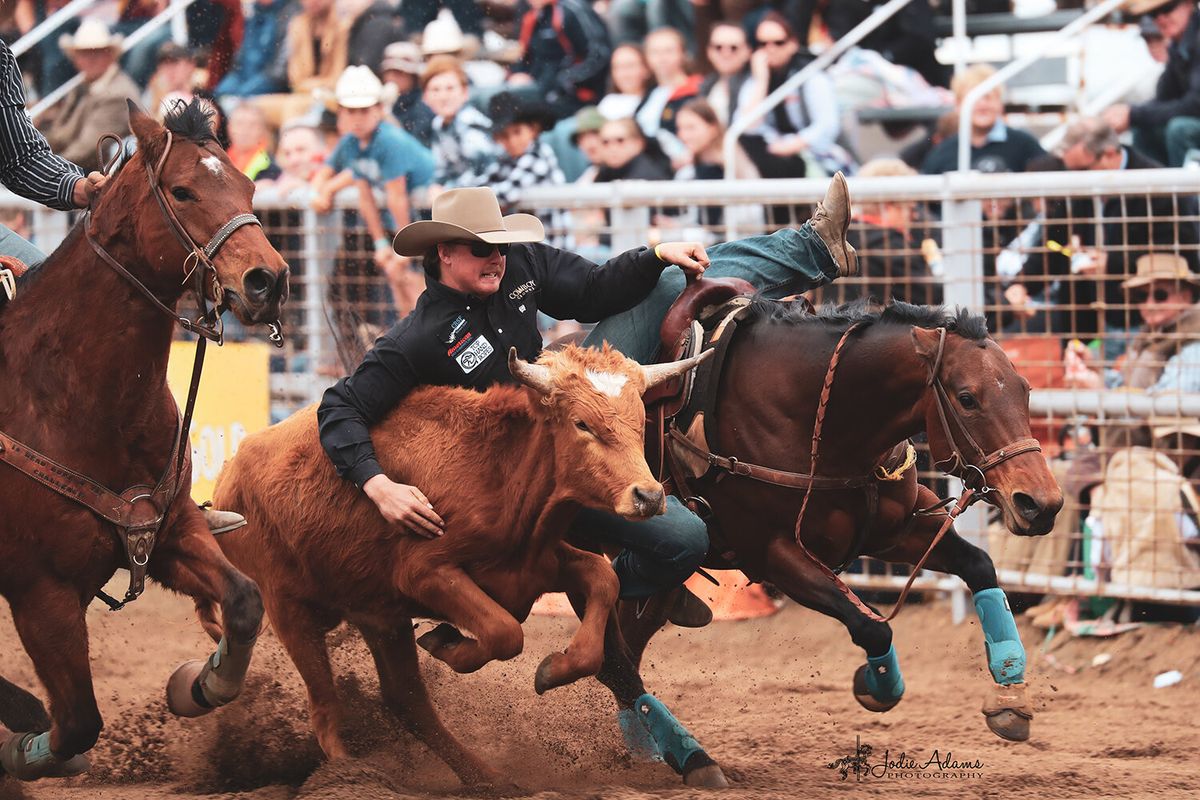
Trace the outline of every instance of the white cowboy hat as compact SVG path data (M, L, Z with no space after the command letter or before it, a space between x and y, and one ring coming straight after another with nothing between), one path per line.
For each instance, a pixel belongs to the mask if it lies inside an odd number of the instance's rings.
M368 66L348 66L339 78L332 93L327 88L321 87L313 90L314 97L328 105L332 100L339 106L349 108L366 108L380 104L389 106L395 101L397 94L396 88L390 84L384 85Z
M497 199L491 188L481 187L448 190L437 197L432 204L432 220L413 222L401 229L395 238L393 244L395 251L401 255L413 257L422 256L432 245L456 240L479 241L495 244L538 242L545 238L543 223L533 215L521 213L503 216Z
M82 21L75 34L64 34L59 39L59 47L65 51L114 50L119 50L124 39L122 35L114 35L103 21L93 18L88 18Z
M421 50L427 56L441 54L461 54L468 59L473 56L478 44L477 39L465 37L455 18L444 8L437 18L427 24L422 35Z

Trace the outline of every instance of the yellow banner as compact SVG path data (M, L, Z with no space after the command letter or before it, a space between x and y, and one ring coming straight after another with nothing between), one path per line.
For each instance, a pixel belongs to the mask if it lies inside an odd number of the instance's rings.
M241 442L249 434L265 428L269 423L269 376L268 361L272 347L259 343L228 343L221 347L211 345L207 348L204 371L190 431L193 465L192 497L199 503L211 498L215 480L224 462L233 456ZM174 342L172 348L168 371L168 383L182 410L186 402L195 352L195 342Z

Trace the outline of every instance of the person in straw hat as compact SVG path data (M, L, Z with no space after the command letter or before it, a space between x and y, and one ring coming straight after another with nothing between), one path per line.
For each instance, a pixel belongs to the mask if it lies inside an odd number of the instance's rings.
M75 33L60 36L60 45L79 71L83 80L49 111L41 126L52 149L87 170L98 170L100 165L96 150L97 139L105 133L130 134L126 98L139 98L143 92L120 68L118 61L123 38L112 33L101 20L90 18L83 21Z
M367 66L350 66L341 74L334 91L341 139L313 180L313 208L322 214L331 210L334 196L341 190L352 185L358 188L358 212L368 235L364 237L357 229L351 230L348 251L370 253L374 266L388 277L397 294L397 304L404 312L411 308L420 290L418 277L410 277L404 260L397 257L391 246L393 232L411 220L410 192L429 186L434 166L431 152L408 133L384 118L395 99L395 88L390 84L384 85ZM382 209L374 196L377 190L387 199Z
M431 220L411 223L398 233L393 244L398 254L421 259L428 283L413 312L379 339L354 372L326 391L318 411L321 444L341 476L365 491L386 519L415 534L436 538L444 524L419 487L396 483L383 473L371 442L370 429L416 387L433 384L481 389L514 381L507 368L507 352L513 347L523 359L536 359L543 345L536 321L539 311L555 318L596 321L629 311L653 294L666 276L700 275L710 266L710 256L699 243L668 243L629 250L600 265L542 243L546 231L537 216L519 213L503 216L495 195L488 187L451 189L434 200ZM800 229L714 247L714 267L722 274L752 275L751 261L767 289L805 290L854 271L854 253L844 239L849 220L849 199L844 179L839 174L814 220ZM706 525L675 498L669 498L666 515L634 524L613 515L586 512L582 523L620 545L639 545L626 550L614 561L624 599L641 599L680 585L702 561L709 546ZM703 626L712 615L700 599L684 591L669 618L678 625ZM637 336L657 336L644 328L661 323L661 313L635 334L627 324L608 327L608 340L619 349L638 349ZM772 265L791 279L770 273Z

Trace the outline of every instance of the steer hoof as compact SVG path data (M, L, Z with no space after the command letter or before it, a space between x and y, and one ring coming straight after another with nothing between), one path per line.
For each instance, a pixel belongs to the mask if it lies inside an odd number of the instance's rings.
M196 695L200 694L196 681L207 663L202 660L190 660L180 665L171 676L167 685L167 704L170 711L177 716L192 718L203 716L211 712L214 708L197 702Z
M1027 684L1019 683L1005 686L993 685L992 692L985 698L982 710L990 730L998 736L1009 741L1022 742L1028 740L1030 735L1030 725L1033 715L1032 709L1028 699Z
M702 788L717 789L729 788L728 780L719 766L713 762L684 773L684 783L689 786Z
M443 648L453 647L466 639L453 625L443 623L416 639L417 644L428 652L435 655L437 651Z
M883 701L874 697L870 692L866 678L868 668L866 664L862 664L855 672L853 680L853 693L856 700L867 710L880 713L889 711L900 702L900 697L890 700Z

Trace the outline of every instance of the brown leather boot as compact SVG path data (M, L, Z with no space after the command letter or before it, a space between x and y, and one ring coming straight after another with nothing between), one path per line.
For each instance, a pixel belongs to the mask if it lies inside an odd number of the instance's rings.
M713 620L713 614L710 608L697 596L685 587L681 585L678 596L668 614L668 620L677 626L691 628L703 628Z
M243 516L234 512L219 510L207 507L201 507L210 531L215 535L230 532L244 526L248 523Z
M846 237L851 217L851 206L848 188L844 175L839 171L833 177L823 201L818 203L816 212L810 221L811 226L825 244L838 267L837 277L856 276L859 272L856 249L847 242Z

